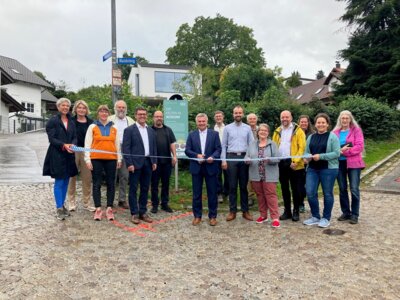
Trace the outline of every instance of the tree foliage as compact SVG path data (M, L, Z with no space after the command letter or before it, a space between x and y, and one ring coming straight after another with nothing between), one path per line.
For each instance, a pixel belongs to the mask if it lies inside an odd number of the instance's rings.
M205 17L201 16L197 17L192 27L186 23L180 26L176 34L177 39L175 46L168 48L166 52L167 61L172 64L208 67L221 70L227 67L242 64L250 65L256 67L261 67L265 65L262 49L257 47L257 43L253 36L253 30L245 26L240 26L234 23L232 19L228 19L218 14L215 18Z
M323 70L319 70L316 75L316 79L318 80L324 77L325 77L324 71Z
M240 66L228 68L223 71L221 75L220 84L220 92L223 92L231 90L238 90L240 93L239 99L244 102L248 102L252 99L261 97L266 90L273 85L277 85L278 81L275 76L272 70L261 68L257 68L247 65L238 65Z
M369 98L359 95L349 95L347 99L341 102L338 108L338 111L347 110L351 111L355 118L362 128L366 138L383 139L388 138L400 129L400 124L399 113L391 108L386 104L379 102L375 99Z
M297 71L293 71L295 72L292 72L290 77L286 80L286 87L291 88L293 88L302 85L302 83L300 79L301 78L301 74Z
M343 85L339 86L337 90L338 95L354 94L358 93L365 96L375 98L382 102L395 106L400 100L400 1L396 0L390 0L386 1L378 0L336 0L342 1L347 3L346 12L340 19L347 23L350 28L355 28L349 40L349 47L340 52L341 57L349 61L349 65L345 73L342 78Z

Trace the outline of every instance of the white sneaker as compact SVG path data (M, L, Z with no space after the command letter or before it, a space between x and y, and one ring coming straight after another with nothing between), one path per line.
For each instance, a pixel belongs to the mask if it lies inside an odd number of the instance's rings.
M318 226L318 227L325 228L329 226L330 224L329 220L328 220L324 218L323 218L319 221Z
M96 208L92 206L83 206L84 209L89 211L92 212L96 211Z
M309 225L307 226L316 225L320 223L320 219L319 219L315 217L312 217L308 219L303 222L304 225Z

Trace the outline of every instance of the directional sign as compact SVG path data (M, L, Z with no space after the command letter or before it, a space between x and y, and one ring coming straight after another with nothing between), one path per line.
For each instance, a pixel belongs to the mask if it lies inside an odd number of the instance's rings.
M110 51L106 53L103 57L103 62L110 58L112 55L112 50L110 50Z
M117 63L121 65L125 65L136 64L137 61L136 58L126 57L122 57L124 58L119 58L117 59Z

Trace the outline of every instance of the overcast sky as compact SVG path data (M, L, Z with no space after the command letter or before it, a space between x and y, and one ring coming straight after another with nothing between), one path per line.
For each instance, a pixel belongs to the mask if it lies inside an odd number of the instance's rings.
M334 65L338 50L346 48L348 35L345 25L337 19L344 13L344 3L333 0L162 0L116 0L117 28L117 52L120 57L125 50L144 57L152 63L164 63L166 49L174 45L176 39L175 35L180 25L188 22L191 26L197 16L215 17L218 12L225 17L232 18L235 23L252 28L259 47L264 50L267 67L272 68L276 66L282 67L284 77L297 69L303 77L314 78L318 70L323 70L327 74ZM100 85L111 81L111 59L102 63L102 56L111 49L111 0L0 0L0 55L10 57L18 60L30 69L40 71L51 81L57 83L64 79L70 89L75 90L92 85Z

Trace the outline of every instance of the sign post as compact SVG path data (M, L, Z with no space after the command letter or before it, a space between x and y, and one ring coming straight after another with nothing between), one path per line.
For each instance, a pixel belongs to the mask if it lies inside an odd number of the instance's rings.
M185 152L186 142L188 134L188 100L163 100L164 118L164 123L172 129L176 138L176 149L177 157L186 157ZM175 167L175 191L178 191L178 161Z

